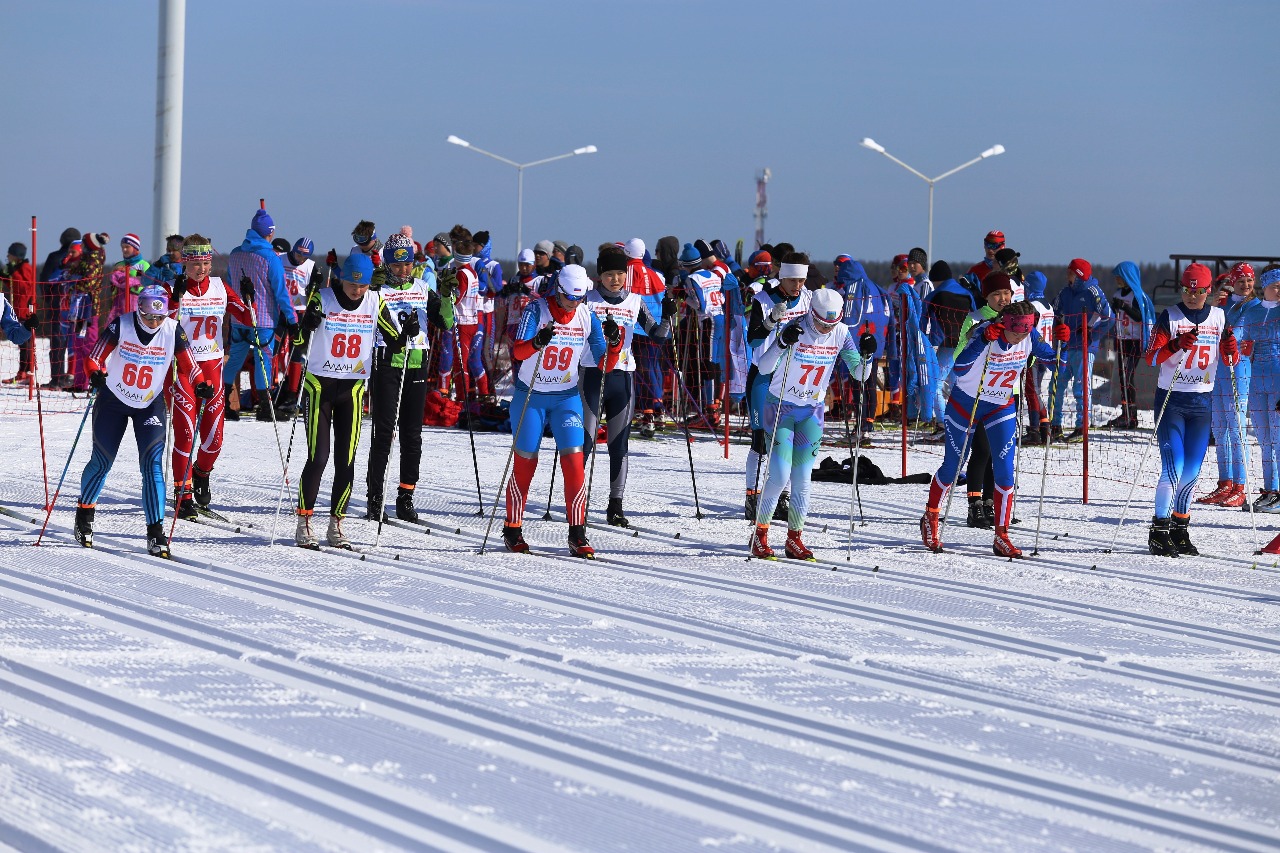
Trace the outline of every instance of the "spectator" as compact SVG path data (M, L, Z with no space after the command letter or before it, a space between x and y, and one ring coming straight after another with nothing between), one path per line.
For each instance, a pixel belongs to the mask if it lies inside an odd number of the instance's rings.
M917 295L923 300L934 290L935 286L929 275L928 260L927 254L923 248L917 247L911 249L907 256L908 272L913 279Z
M1137 265L1130 261L1125 261L1115 267L1112 274L1119 288L1110 302L1117 319L1117 342L1120 372L1121 398L1120 413L1105 427L1133 429L1137 427L1137 412L1134 376L1137 365L1145 351L1156 315L1152 301L1143 291Z
M109 303L104 297L103 269L105 262L105 248L110 238L106 232L84 234L81 256L68 268L69 303L67 314L73 336L71 375L71 390L75 392L89 392L88 358L97 342L104 308Z
M152 269L151 275L164 281L171 282L179 275L183 273L182 251L185 240L183 235L173 234L166 237L166 252L150 265Z
M35 271L27 259L27 248L24 243L16 242L8 247L6 266L0 276L3 280L4 290L18 321L28 328L33 328L37 325ZM34 369L33 357L34 343L30 346L20 346L18 373L9 381L15 383L28 382Z
M111 283L115 291L112 309L108 319L108 324L118 317L135 310L138 295L150 280L149 270L151 265L141 255L141 246L140 239L136 234L130 233L122 237L120 243L122 255L122 261L116 263L111 274Z
M65 261L73 244L78 244L81 239L81 232L75 228L67 228L61 234L59 247L48 254L40 270L38 282L45 284L55 281L55 277L60 278L67 265ZM40 314L40 334L51 337L56 331L56 325L60 320L62 287L38 287L37 301Z
M997 268L995 257L996 253L1005 246L1005 236L1003 232L996 230L991 230L984 239L984 249L985 255L984 260L980 261L969 269L967 274L976 277L977 282L982 282L987 274Z
M1068 263L1068 285L1059 293L1055 308L1057 323L1067 325L1070 336L1064 347L1064 366L1055 387L1052 420L1052 440L1073 442L1083 440L1084 427L1091 414L1085 404L1086 383L1090 381L1097 349L1113 318L1112 310L1096 279L1092 275L1092 267L1088 261L1077 258ZM1064 437L1062 429L1063 403L1068 383L1073 385L1073 394L1076 401L1075 429ZM1088 328L1088 349L1086 354L1084 343L1084 329Z

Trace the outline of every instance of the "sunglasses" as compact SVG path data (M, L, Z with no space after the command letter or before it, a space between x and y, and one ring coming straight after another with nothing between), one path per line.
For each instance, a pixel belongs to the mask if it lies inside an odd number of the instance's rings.
M984 245L985 249L990 250L998 250L1004 247L1005 243L999 243L985 242Z

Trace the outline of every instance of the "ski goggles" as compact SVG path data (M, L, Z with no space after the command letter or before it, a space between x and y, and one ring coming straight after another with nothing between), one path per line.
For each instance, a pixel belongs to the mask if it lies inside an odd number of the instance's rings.
M1005 329L1014 334L1026 335L1031 333L1036 324L1036 316L1032 314L1021 314L1005 318L1003 322Z
M984 248L989 251L997 251L1005 246L1005 242L984 242Z
M137 308L137 313L142 319L155 322L165 319L167 317L168 305L167 301L156 298L145 298L139 301Z

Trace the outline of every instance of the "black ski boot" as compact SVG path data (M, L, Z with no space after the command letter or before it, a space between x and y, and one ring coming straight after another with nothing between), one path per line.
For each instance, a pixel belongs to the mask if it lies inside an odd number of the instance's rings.
M745 520L755 523L756 515L758 500L758 492L748 490L745 497L744 512Z
M240 411L231 408L231 396L233 388L231 384L224 385L224 421L240 421Z
M95 507L77 506L74 528L74 538L85 548L93 548L93 524L95 512Z
M784 491L780 495L772 517L773 520L785 522L789 520L789 493Z
M983 525L984 529L991 529L995 527L995 512L994 499L984 499L982 503L982 512L985 524Z
M585 525L570 525L568 539L571 556L589 559L594 559L596 553L587 538Z
M1179 557L1179 551L1171 537L1170 532L1171 523L1169 518L1161 518L1153 517L1149 531L1149 551L1152 555L1172 557Z
M178 518L189 521L198 520L199 516L191 490L183 488L180 486L175 488L175 511Z
M398 519L409 522L418 523L420 519L413 503L414 490L401 487L398 489L396 503L396 515Z
M385 519L384 508L384 500L382 495L368 495L366 501L367 506L364 519L373 522L378 522Z
M968 513L966 522L968 527L982 529L989 529L993 526L987 522L984 511L983 502L980 496L974 496L969 498Z
M631 527L628 520L624 515L621 498L610 498L607 510L606 518L609 525L625 528Z
M274 410L270 401L264 398L257 406L256 413L256 420L263 422L274 422Z
M148 553L152 556L166 559L170 558L169 542L165 535L163 521L147 525L147 543Z
M1174 515L1171 520L1172 521L1169 533L1169 538L1180 555L1193 556L1198 556L1200 552L1189 539L1189 517L1181 517Z
M209 481L209 473L205 472L201 472L198 468L194 468L192 478L192 493L196 506L200 509L208 509L211 501L211 493Z
M528 553L529 547L523 536L521 526L512 526L504 524L503 529L503 538L505 546L509 551L516 553Z

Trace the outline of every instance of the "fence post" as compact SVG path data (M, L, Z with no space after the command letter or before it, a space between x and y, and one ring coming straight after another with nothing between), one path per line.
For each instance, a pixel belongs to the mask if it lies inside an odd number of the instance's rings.
M907 381L906 377L907 337L907 298L904 292L901 296L900 327L900 404L901 426L901 477L907 477L907 430L908 426L907 407Z
M730 427L729 423L730 409L730 400L729 387L732 367L730 359L731 317L728 300L724 300L722 304L723 343L722 400L722 416L724 424L724 459L729 459Z
M1091 393L1092 373L1089 348L1088 321L1088 313L1084 312L1081 317L1082 333L1082 377L1084 381L1083 402L1083 482L1082 503L1087 505L1089 493L1089 431L1091 416Z

